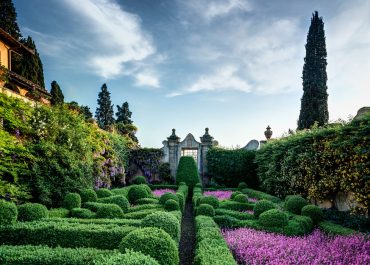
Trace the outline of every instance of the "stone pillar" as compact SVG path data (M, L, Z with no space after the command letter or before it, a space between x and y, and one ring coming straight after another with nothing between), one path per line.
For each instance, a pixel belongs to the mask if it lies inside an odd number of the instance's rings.
M213 143L213 137L209 135L209 129L207 128L205 129L205 133L201 138L200 136L201 141L201 145L200 162L200 171L203 184L207 184L208 180L207 175L208 171L207 164L207 160L206 156L209 149L212 147Z
M175 129L172 129L172 133L170 137L166 138L168 139L168 154L169 158L168 161L170 165L171 173L171 174L175 179L178 163L179 158L178 155L178 147L180 139L175 133Z

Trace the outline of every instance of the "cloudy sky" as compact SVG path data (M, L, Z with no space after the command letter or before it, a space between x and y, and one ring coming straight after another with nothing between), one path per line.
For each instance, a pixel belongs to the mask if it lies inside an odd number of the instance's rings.
M309 1L295 0L66 0L13 0L18 14L18 20L23 36L31 35L35 41L43 62L47 88L54 79L61 85L67 101L75 101L88 106L95 112L97 96L102 84L106 82L115 105L128 101L133 115L133 119L139 130L137 135L143 147L160 147L163 140L171 134L171 129L175 127L182 140L190 131L198 140L207 126L220 144L228 147L243 146L251 139L263 140L266 125L271 125L275 137L279 137L290 128L295 129L299 114L302 91L301 79L306 39L312 13L317 10L324 19L328 54L328 84L330 120L345 119L355 114L360 107L370 105L370 0L315 0Z

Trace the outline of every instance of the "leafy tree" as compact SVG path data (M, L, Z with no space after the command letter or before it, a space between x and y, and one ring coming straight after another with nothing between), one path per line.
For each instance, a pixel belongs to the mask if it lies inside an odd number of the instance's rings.
M17 22L17 14L13 4L12 0L1 0L0 3L0 27L11 35L18 40L21 36L20 30L18 25Z
M113 111L113 106L111 103L110 93L107 88L106 84L104 83L101 88L101 92L100 93L99 91L97 103L98 101L98 107L96 110L95 116L99 127L105 130L107 130L114 124Z
M117 119L116 120L117 123L122 122L124 125L131 124L133 123L131 119L132 112L129 110L129 106L128 102L124 102L121 108L118 104L117 106L117 110L116 115Z
M316 10L311 19L311 23L307 38L305 63L303 69L303 96L301 100L301 109L298 124L298 129L310 128L316 121L320 127L321 126L327 123L329 115L328 112L327 78L326 68L327 64L327 53L326 49L324 24L321 16L320 18Z
M93 115L89 107L87 106L85 106L81 105L80 107L81 111L85 118L85 120L88 120L93 118Z
M59 85L56 81L52 81L51 85L51 89L50 94L51 92L51 104L54 105L62 105L64 102L64 96L61 89Z

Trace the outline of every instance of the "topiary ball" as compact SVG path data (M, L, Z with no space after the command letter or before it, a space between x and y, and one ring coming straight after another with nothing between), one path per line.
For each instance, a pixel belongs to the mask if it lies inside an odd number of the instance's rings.
M215 214L214 208L211 205L207 204L200 204L196 209L196 215L201 215L213 217Z
M170 199L165 202L164 207L167 211L179 211L180 209L180 207L179 202L172 199Z
M43 218L48 218L49 214L48 210L44 205L36 203L26 203L18 206L18 220L21 221L32 221L39 220Z
M144 185L134 185L129 189L128 196L129 201L131 204L135 204L137 200L144 198L148 198L149 196L148 192Z
M300 214L303 207L307 205L308 204L306 200L305 199L298 195L290 195L292 196L288 196L285 201L285 206L287 210L295 214Z
M238 185L238 189L241 190L246 189L244 188L248 188L247 184L244 182L240 182Z
M8 202L3 200L0 200L0 225L6 225L15 223L17 219L18 213L16 205L12 202Z
M131 250L127 250L125 254L119 256L117 255L103 255L97 262L96 260L94 264L99 265L115 265L119 264L126 265L159 265L159 263L153 258L147 255L145 255L140 252L136 252Z
M159 264L164 265L178 265L179 261L178 250L175 242L168 233L161 229L153 227L149 227L145 228L137 229L131 232L123 238L119 248L122 253L124 253L128 250L138 251L144 254L144 255L148 255L157 260Z
M259 220L260 225L267 227L282 227L288 224L288 218L287 214L277 209L272 209L262 213L259 217L258 222Z
M152 195L152 191L150 187L146 184L140 184L138 185L145 188L147 192L149 197L153 196Z
M132 180L133 185L134 184L138 184L136 185L141 184L147 184L147 181L145 177L143 176L138 176L136 177Z
M80 192L81 200L82 203L89 202L96 202L97 200L97 196L96 192L92 189L85 189Z
M98 202L102 203L111 204L115 204L119 206L123 211L124 213L128 211L129 206L129 202L125 196L121 195L115 195L117 196L112 196L99 199Z
M219 207L219 199L218 201L217 197L213 196L204 196L200 198L199 203L200 204L208 204L210 205L215 209Z
M231 200L234 200L237 195L244 194L242 192L238 191L234 192L233 192L230 197Z
M301 215L306 216L311 218L314 224L317 224L324 219L324 215L322 209L315 205L307 205L303 207L301 211Z
M163 229L166 232L177 242L179 242L180 236L180 225L179 221L175 216L170 213L166 212L155 212L149 215L148 215L143 219L141 223L143 227L154 227Z
M70 212L71 217L85 219L93 219L95 217L95 213L88 209L80 208L73 208Z
M68 193L64 198L64 202L63 204L66 209L70 210L74 208L81 208L81 198L79 194L77 193Z
M241 203L247 203L248 201L248 196L244 194L237 194L239 195L235 196L234 201Z
M109 219L122 218L123 216L123 212L121 208L118 205L114 204L106 204L100 206L96 213L96 218L105 218Z
M270 202L272 201L264 200L259 200L261 201L257 201L255 205L253 210L254 212L254 216L257 218L264 212L271 209L274 209L275 207L274 203Z
M99 198L103 198L112 196L113 194L109 189L105 188L100 188L102 189L96 190L97 197Z
M179 202L179 199L175 194L168 192L164 193L159 199L159 204L164 205L167 200L171 199L176 201Z

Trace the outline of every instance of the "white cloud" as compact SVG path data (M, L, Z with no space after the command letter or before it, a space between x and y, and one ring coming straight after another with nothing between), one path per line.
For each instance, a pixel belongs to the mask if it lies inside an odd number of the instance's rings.
M135 75L136 83L135 85L138 86L142 86L158 88L160 87L160 84L158 76L156 74L148 72L140 72Z

